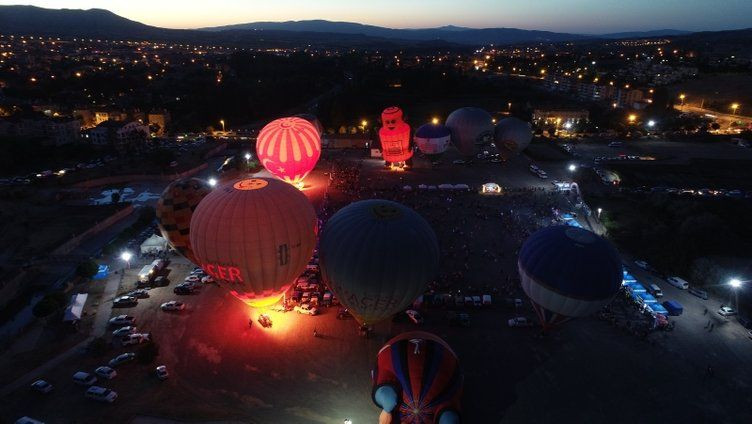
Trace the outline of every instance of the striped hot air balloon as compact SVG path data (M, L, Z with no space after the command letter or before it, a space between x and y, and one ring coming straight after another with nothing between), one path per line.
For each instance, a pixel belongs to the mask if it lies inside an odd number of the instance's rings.
M190 178L176 181L167 186L157 202L156 213L159 228L162 235L175 250L195 264L198 264L191 247L189 235L191 217L198 204L207 194L211 192L211 188L207 182L196 178Z
M446 342L437 336L427 332L415 331L401 334L388 341L378 353L375 367L372 373L373 386L371 395L375 404L382 408L382 417L395 418L384 422L392 422L422 424L432 424L459 423L460 403L463 386L463 379L457 356Z
M320 133L312 123L305 119L297 117L287 117L274 120L265 126L259 134L256 146L257 155L262 165L273 175L291 184L299 183L315 166L319 159L321 152L321 146Z

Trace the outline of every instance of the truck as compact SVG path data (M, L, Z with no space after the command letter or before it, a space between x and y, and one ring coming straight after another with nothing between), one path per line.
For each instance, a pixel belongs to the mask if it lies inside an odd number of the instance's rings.
M683 306L678 302L674 300L670 300L662 303L664 307L669 313L672 316L679 316L682 314L683 310Z

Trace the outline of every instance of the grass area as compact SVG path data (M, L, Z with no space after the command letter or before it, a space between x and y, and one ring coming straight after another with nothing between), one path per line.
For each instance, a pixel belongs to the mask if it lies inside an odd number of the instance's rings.
M745 160L693 159L687 164L669 164L658 162L632 162L612 163L607 166L616 172L622 179L622 185L629 187L648 186L646 187L663 186L682 188L714 188L752 190L752 161Z

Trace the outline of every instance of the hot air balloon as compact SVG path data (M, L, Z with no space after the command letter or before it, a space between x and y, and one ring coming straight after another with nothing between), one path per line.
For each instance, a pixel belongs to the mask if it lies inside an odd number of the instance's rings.
M494 138L496 146L500 153L505 159L524 150L530 143L533 137L533 133L529 123L514 117L502 119L496 126L494 132Z
M208 182L195 178L178 180L168 185L157 202L156 213L159 229L162 235L174 249L194 264L198 263L193 253L190 242L190 223L192 215L199 203L212 190Z
M252 178L232 181L214 189L197 207L191 220L190 238L194 253L204 271L230 288L232 294L252 306L268 306L276 302L305 268L312 255L316 240L316 214L307 197L291 185L275 179Z
M298 184L314 168L321 154L321 145L320 134L313 124L304 119L295 117L275 119L265 126L258 135L256 147L257 156L264 167L273 175L291 184Z
M524 242L519 253L518 266L522 288L530 299L542 324L545 329L574 317L585 316L597 311L609 303L620 289L622 278L622 264L619 254L612 244L603 238L585 229L563 225L543 228L534 233Z
M418 214L406 206L387 200L371 199L353 203L341 209L329 219L320 237L319 254L322 277L344 305L363 323L370 324L380 321L404 309L423 293L428 282L434 278L438 270L439 254L437 238L429 224Z
M418 148L423 154L430 155L437 155L446 151L450 143L450 131L445 125L428 123L421 126L417 129L414 135L414 141Z
M383 126L379 131L379 136L382 148L382 154L385 161L391 163L400 162L404 162L411 158L413 153L410 147L410 127L407 123L403 121L403 113L401 109L395 106L385 108L381 116Z
M321 123L318 118L314 115L305 113L306 114L301 114L295 115L295 117L301 118L306 120L312 124L317 130L319 134L319 135L323 135L324 129Z
M473 107L464 107L454 111L447 117L446 124L451 133L451 140L461 154L465 156L471 156L475 154L476 150L476 145L480 145L490 143L493 137L493 125L491 116L485 110Z
M372 372L373 384L372 397L374 401L382 410L380 423L391 423L393 418L400 423L429 424L458 424L463 384L463 377L460 370L457 356L445 341L430 333L419 331L402 333L388 341L377 354L376 366Z

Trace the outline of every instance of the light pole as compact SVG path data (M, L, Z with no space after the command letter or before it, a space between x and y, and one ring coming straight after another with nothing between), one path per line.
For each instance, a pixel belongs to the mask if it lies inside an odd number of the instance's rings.
M738 109L740 105L737 103L733 103L731 106L732 112L733 110L733 115L736 115Z
M246 152L244 156L244 157L246 161L247 170L250 170L250 160L252 157L252 155L248 152Z
M222 127L222 132L225 132L225 121L222 119L219 121Z
M597 210L597 216L599 220L602 212L602 208L599 207Z
M431 122L432 122L433 125L437 125L439 123L439 119L437 117L433 117Z
M684 103L686 96L686 95L682 93L682 94L679 95L679 98L681 102L681 109L683 112Z
M130 269L130 261L132 258L132 253L128 251L123 251L120 256L121 259L125 262L126 262L127 268Z
M735 303L735 307L738 315L739 311L738 294L739 289L743 286L744 283L752 282L752 280L746 280L742 281L742 280L735 278L731 278L728 283L729 285L732 289L734 293Z
M208 179L208 182L209 186L214 187L217 185L217 179L212 177Z
M568 170L571 172L575 172L577 168L578 167L574 164L570 164L568 167Z

